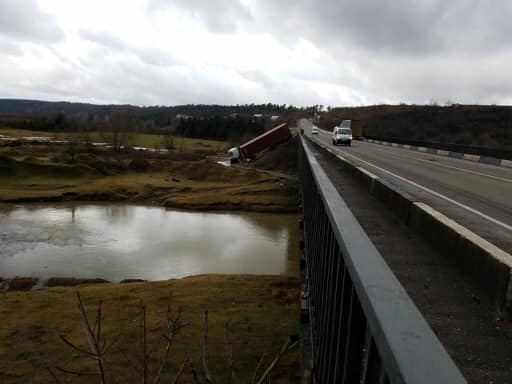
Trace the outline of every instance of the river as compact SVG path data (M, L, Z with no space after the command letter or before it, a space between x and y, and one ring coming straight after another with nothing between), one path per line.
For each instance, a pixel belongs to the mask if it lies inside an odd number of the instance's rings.
M250 213L204 213L169 210L159 207L120 205L84 205L73 206L11 206L0 208L0 277L31 276L43 279L52 277L101 278L114 281L131 278L158 280L210 273L277 274L296 271L298 267L298 232L297 215Z

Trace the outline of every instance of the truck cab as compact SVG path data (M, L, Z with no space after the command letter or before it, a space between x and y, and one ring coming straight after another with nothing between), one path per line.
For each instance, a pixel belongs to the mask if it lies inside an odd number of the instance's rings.
M233 147L228 150L229 159L231 164L236 163L238 163L240 160L240 152L238 147Z

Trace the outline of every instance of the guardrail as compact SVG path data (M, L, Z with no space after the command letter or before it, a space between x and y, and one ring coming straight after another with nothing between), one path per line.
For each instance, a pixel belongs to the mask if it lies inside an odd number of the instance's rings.
M486 157L490 157L500 159L512 160L512 150L501 149L477 146L466 145L449 143L445 143L428 141L412 140L394 137L386 137L365 135L365 138L374 140L387 142L435 149L464 154L468 154Z
M363 230L312 154L305 141L301 136L299 153L300 178L304 221L304 247L308 280L308 290L312 335L314 380L319 383L352 383L463 384L465 380L416 307Z

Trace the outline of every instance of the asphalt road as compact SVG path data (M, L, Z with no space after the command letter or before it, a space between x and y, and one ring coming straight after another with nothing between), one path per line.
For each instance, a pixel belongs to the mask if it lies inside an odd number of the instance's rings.
M418 200L426 203L506 251L512 254L512 169L403 149L360 141L353 141L351 147L333 146L330 133L320 130L319 135L313 135L313 138L330 147L338 154L405 191Z

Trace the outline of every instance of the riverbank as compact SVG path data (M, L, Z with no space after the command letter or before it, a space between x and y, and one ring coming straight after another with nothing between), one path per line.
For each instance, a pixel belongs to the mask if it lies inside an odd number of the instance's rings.
M0 146L0 202L7 203L55 202L85 201L120 202L156 205L172 208L195 210L239 210L269 212L296 212L296 184L293 180L246 167L225 167L208 158L200 148L210 145L206 143L195 143L195 149L188 152L177 152L165 154L127 149L115 154L110 149L85 147L71 148L67 145L58 145L26 143L15 146Z
M265 354L266 365L277 354L286 336L298 333L299 304L299 281L295 276L204 275L174 280L143 283L86 285L70 288L52 288L27 292L5 292L0 294L0 315L2 322L0 329L0 381L5 384L34 381L42 383L55 383L47 368L57 372L56 367L74 370L89 371L94 369L94 362L63 343L60 334L85 349L87 343L83 335L76 303L76 290L80 292L88 313L92 317L99 299L102 299L102 331L108 342L118 340L105 357L108 382L136 382L139 375L136 368L140 363L141 348L140 339L140 302L146 307L147 341L151 355L149 361L150 375L154 375L159 365L166 343L162 336L165 331L166 312L171 290L174 310L183 307L183 321L190 324L180 332L172 349L169 370L165 371L162 382L170 382L171 374L175 375L188 355L195 368L200 370L203 344L203 314L205 307L209 307L209 332L210 368L216 382L227 382L225 324L229 320L236 381L249 382L260 358ZM285 356L272 375L272 383L291 383L298 370L298 347ZM91 382L90 378L57 373L68 382ZM192 382L188 372L182 382Z
M55 383L51 371L65 383L91 382L91 376L73 376L57 371L57 367L80 372L95 370L94 361L62 342L61 335L82 348L87 346L80 323L76 294L79 290L91 319L99 299L103 302L101 330L108 342L117 341L105 357L108 382L141 382L140 369L142 358L140 303L145 304L149 375L154 378L167 342L161 335L165 332L166 314L171 290L174 310L183 306L183 321L189 325L180 332L172 348L169 369L164 371L161 382L170 382L187 356L198 371L202 365L204 309L209 308L209 332L210 368L215 382L227 382L226 337L226 322L230 323L230 341L232 345L235 375L238 382L250 382L259 360L265 355L263 366L268 366L281 347L285 337L298 334L299 306L298 253L292 273L279 275L202 275L174 280L117 284L76 279L52 279L52 284L73 285L69 287L53 287L24 291L0 291L0 383L34 382ZM128 149L115 153L110 149L82 145L22 142L4 144L0 149L0 203L111 202L150 205L202 211L229 210L276 212L297 212L296 182L293 178L246 167L224 167L207 156L224 154L205 141L196 143L182 152L161 153ZM285 356L272 374L272 383L291 383L299 372L298 361L299 349L295 348ZM19 288L29 289L33 281L19 279ZM192 382L188 371L182 382ZM279 167L272 166L272 171L280 171Z

